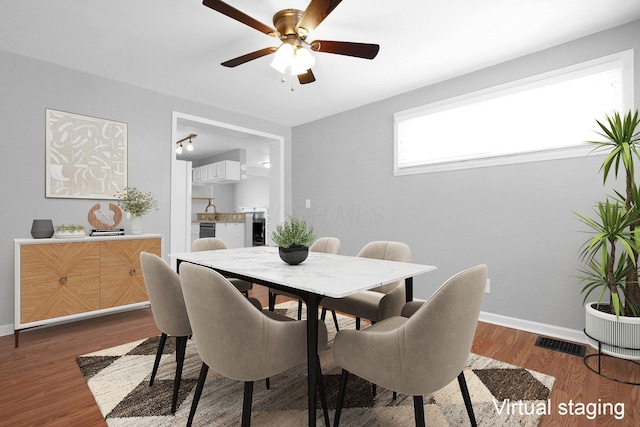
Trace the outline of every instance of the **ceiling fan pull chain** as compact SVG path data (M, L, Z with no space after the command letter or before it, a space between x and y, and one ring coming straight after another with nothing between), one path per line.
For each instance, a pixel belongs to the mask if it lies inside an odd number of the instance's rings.
M292 75L291 80L291 85L290 90L292 91L296 90L294 88L294 79ZM281 83L286 83L286 73L283 73L281 79Z

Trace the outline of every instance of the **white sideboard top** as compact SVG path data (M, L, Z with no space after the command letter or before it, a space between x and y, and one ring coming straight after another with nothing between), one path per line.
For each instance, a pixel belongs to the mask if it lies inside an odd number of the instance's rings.
M138 235L105 236L91 236L68 238L58 238L54 237L50 238L41 238L37 239L33 238L18 238L14 239L15 244L19 245L28 244L55 244L60 243L83 242L99 241L122 240L147 239L152 238L161 238L164 236L160 234L140 234Z

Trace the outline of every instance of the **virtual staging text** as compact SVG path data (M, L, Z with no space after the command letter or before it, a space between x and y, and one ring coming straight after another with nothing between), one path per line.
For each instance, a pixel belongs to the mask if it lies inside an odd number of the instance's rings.
M572 399L567 402L560 402L555 405L553 405L550 399L546 401L524 401L520 400L514 401L507 399L502 401L494 400L493 402L496 412L500 415L504 414L509 415L546 415L557 414L563 416L570 416L583 417L587 419L592 420L600 416L613 416L616 420L620 420L624 419L625 410L624 403L620 403L602 402L599 398L597 402L574 402Z

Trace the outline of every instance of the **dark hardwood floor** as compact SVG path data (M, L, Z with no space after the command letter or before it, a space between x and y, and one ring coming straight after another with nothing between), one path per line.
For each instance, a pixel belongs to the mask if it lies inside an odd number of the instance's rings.
M76 356L159 334L149 308L22 332L19 349L14 348L14 336L0 337L0 426L105 426L104 421L76 364ZM621 384L599 377L584 366L582 358L534 346L537 335L479 322L472 352L555 376L556 382L550 397L552 413L543 417L540 426L637 426L640 419L640 387ZM591 404L594 410L599 403L624 404L624 418L619 420L614 414L596 416L591 420L588 414L571 416L559 414L558 404L572 405L575 412L579 404ZM607 372L640 381L640 369L630 363L614 360L606 362ZM267 289L257 286L251 293L267 305Z

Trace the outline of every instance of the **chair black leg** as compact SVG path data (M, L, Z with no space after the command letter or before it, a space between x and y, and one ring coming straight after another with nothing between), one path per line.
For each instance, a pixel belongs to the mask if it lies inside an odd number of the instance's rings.
M243 405L242 418L241 427L250 427L252 401L253 387L254 384L253 381L246 381L244 385L244 396Z
M268 391L270 388L270 378L266 378L265 381L265 386Z
M195 391L187 423L187 427L191 427L195 414L198 404L199 400L201 396L204 384L205 383L209 367L203 362L198 380Z
M321 316L322 317L320 317L322 321L324 321L326 317L326 315L327 309L323 307L322 309Z
M392 400L396 400L397 398L397 392L395 391L393 391L392 396Z
M298 300L298 308L297 319L300 320L302 319L302 300Z
M334 323L337 332L339 329L337 317L335 310L332 310L332 315Z
M175 413L176 411L177 403L184 361L188 336L182 336L180 337L176 337L176 370L175 374L172 400L171 413Z
M360 330L361 326L361 319L360 317L356 317L356 330Z
M272 292L269 292L268 295L268 305L269 311L274 311L275 307L276 294Z
M163 333L162 332L160 339L157 350L153 368L149 384L149 386L152 386L159 366L159 364L164 347L166 342L167 336L167 334Z
M339 423L342 407L344 402L344 398L348 376L349 374L348 370L342 369L338 394L336 406L336 410L334 418L334 422L333 427L339 427Z
M424 408L423 397L422 395L414 396L414 403L415 423L416 427L425 427Z
M374 398L376 397L377 393L377 387L375 383L373 383L371 384L372 390L372 394Z
M474 413L470 396L466 382L465 376L463 371L458 376L458 381L463 397L463 398L472 427L476 427L477 425Z
M330 427L330 424L328 411L328 407L326 399L326 394L324 384L323 376L319 356L317 356L317 376L318 374L317 382L320 396L321 404L323 411L325 422L326 427Z

